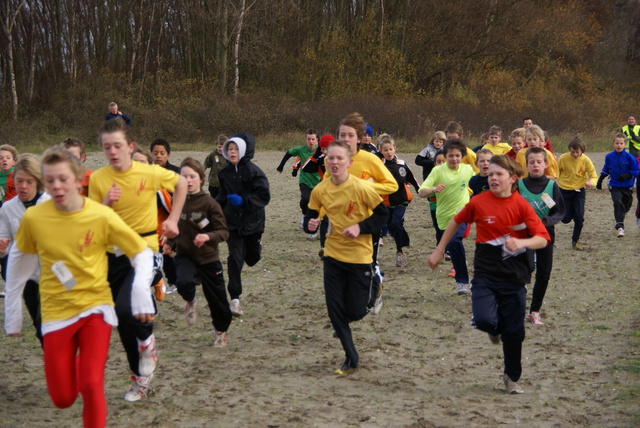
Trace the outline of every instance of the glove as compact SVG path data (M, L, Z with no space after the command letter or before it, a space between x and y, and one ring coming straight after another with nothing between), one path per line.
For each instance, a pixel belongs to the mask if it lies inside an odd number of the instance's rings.
M296 177L298 173L298 169L296 168L297 169L293 169L291 175L293 176L291 177Z
M618 180L621 181L626 181L632 178L633 178L632 174L628 172L621 174L618 176Z
M243 200L242 196L241 196L237 194L229 194L227 197L227 198L232 206L238 206L242 205Z
M317 160L322 154L322 149L319 145L312 156L312 157Z
M602 190L602 183L606 176L607 175L600 175L599 179L598 180L596 185L596 189L601 190Z

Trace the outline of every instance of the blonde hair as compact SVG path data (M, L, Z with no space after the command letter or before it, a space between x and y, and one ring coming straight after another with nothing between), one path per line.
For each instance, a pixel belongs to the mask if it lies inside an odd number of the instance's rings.
M532 125L526 128L525 136L527 134L531 134L534 136L539 138L541 142L545 142L545 138L544 131L537 125Z
M44 184L42 179L42 175L40 167L40 163L35 155L31 154L23 154L19 156L19 157L14 170L14 180L16 175L20 170L31 176L35 178L37 183L37 192L40 193L44 191Z
M436 131L433 135L431 140L430 143L433 144L433 143L436 139L444 141L446 141L446 134L442 131Z
M80 159L66 150L60 147L54 147L49 149L48 149L43 153L41 161L41 174L43 175L43 169L45 165L55 165L61 163L67 163L75 177L76 180L80 180L85 174L85 169Z
M526 131L526 129L522 127L514 129L512 132L511 132L509 137L510 139L515 138L522 138L524 142Z
M384 144L392 144L395 148L395 141L392 136L386 133L384 133L378 136L378 150L382 150L381 149Z
M18 153L17 149L13 146L8 144L2 144L4 145L0 145L0 151L7 151L11 153L14 161L16 161L18 157Z

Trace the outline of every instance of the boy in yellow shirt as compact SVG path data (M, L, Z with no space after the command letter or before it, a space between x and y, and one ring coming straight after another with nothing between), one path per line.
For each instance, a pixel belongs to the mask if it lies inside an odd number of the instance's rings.
M525 138L526 148L539 147L545 148L545 138L543 130L538 125L532 125L527 127L525 133ZM557 180L558 176L558 165L554 154L546 149L547 155L547 167L545 170L545 175L550 179ZM516 162L522 166L525 172L525 176L528 175L526 155L526 149L521 149L516 156Z
M490 142L481 148L489 150L495 155L499 155L508 153L512 148L510 145L504 142L501 142L502 136L502 129L496 125L490 126L488 138Z

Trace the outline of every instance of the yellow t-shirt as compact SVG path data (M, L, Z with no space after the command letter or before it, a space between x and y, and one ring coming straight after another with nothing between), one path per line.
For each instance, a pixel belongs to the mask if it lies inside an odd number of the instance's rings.
M345 238L342 234L343 230L347 227L360 222L371 216L373 209L381 203L382 199L365 181L357 179L350 175L345 182L337 186L330 180L324 180L313 189L310 199L309 208L318 211L324 209L331 223L331 229L325 244L324 254L341 262L357 264L371 264L373 251L371 234L362 234L354 239Z
M474 174L478 174L480 172L478 167L476 165L476 161L477 157L475 152L473 152L473 150L467 148L467 154L461 159L461 163L466 164L471 166L474 173Z
M94 172L91 176L89 187L89 197L95 201L102 203L114 183L121 188L121 196L119 201L114 202L112 208L138 235L156 231L158 224L156 193L159 189L164 189L172 193L179 177L176 173L156 165L148 165L137 162L132 162L132 167L125 171L117 171L110 166L103 167ZM154 251L158 251L158 236L154 234L143 238L148 242L148 246Z
M546 149L544 149L547 154L547 167L545 170L545 176L552 178L557 179L559 174L558 165L555 157L553 153ZM527 148L522 148L518 153L515 160L522 166L525 172L525 177L528 176L528 171L526 159L526 154Z
M147 248L147 243L136 233L110 208L85 198L83 207L80 211L68 213L57 210L52 200L29 208L25 213L15 237L18 248L24 253L38 253L41 262L40 292L41 310L43 323L47 322L65 320L98 305L114 305L110 288L107 279L107 246L116 243L130 258ZM57 262L63 262L78 283L68 290L53 272L52 265Z
M499 143L495 145L490 144L485 144L482 148L482 149L486 149L491 151L494 155L502 155L508 153L512 148L510 145L504 142L499 142Z
M354 176L362 179L368 181L369 185L380 195L384 195L393 193L398 190L398 185L395 179L389 170L382 162L380 158L375 155L364 150L359 150L352 158L352 164L349 168L349 173ZM324 176L324 181L330 177L330 172L328 168Z
M557 185L564 190L575 190L582 189L587 181L593 182L597 180L598 177L596 173L595 168L592 162L585 154L581 154L577 159L572 156L570 152L562 154L558 160L559 175Z

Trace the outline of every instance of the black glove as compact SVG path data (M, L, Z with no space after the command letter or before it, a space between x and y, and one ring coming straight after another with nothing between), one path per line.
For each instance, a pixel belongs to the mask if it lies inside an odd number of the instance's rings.
M322 151L320 146L318 146L315 151L312 157L317 160L322 154Z
M606 175L600 175L600 176L598 180L596 185L596 189L601 190L602 190L602 183L603 181L606 177Z
M298 173L298 169L296 168L297 169L293 169L291 175L293 176L291 177L296 177Z
M632 178L633 178L632 174L628 172L621 174L618 176L618 180L621 181L626 181Z

